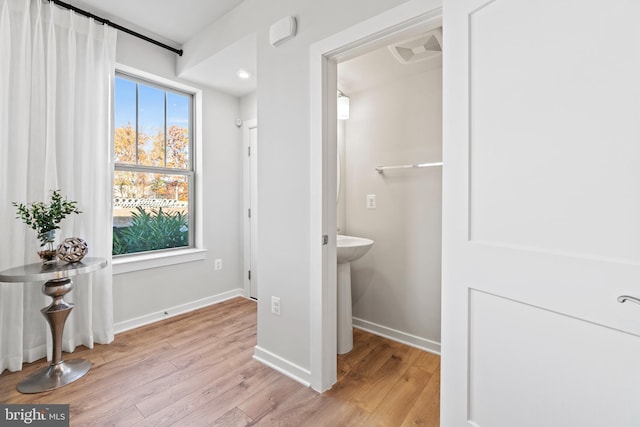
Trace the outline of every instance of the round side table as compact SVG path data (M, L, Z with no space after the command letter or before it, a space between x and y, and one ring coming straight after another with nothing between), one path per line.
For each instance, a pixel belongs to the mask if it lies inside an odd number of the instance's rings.
M107 261L102 258L83 258L81 262L73 263L56 262L47 264L39 263L30 264L5 270L0 273L0 282L25 282L46 281L41 289L43 293L52 298L52 304L40 310L49 324L52 336L53 348L52 360L50 365L31 374L18 384L17 389L22 393L37 393L55 389L77 380L87 373L92 365L90 361L83 359L62 360L62 339L65 322L75 304L65 302L63 298L72 289L73 285L70 277L97 271L107 266Z

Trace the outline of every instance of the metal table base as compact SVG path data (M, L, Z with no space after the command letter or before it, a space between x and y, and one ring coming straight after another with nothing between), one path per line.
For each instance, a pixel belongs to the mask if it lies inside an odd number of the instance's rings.
M52 364L33 373L28 376L18 384L17 389L20 392L25 394L38 393L56 389L79 379L87 373L93 365L90 361L83 359L72 359L59 362L58 364Z
M53 347L52 360L50 365L31 374L18 384L17 389L22 393L37 393L52 390L75 381L87 373L92 365L90 361L82 359L74 359L62 362L62 337L65 323L75 304L65 302L63 298L73 287L72 279L66 278L48 280L43 286L42 292L53 299L52 303L47 307L43 308L41 312L48 322L52 336Z
M69 276L88 273L98 270L107 266L106 260L99 258L86 258L81 262L70 264L53 263L49 264L36 263L14 268L0 272L0 282L28 282L40 280L47 280L42 287L42 292L53 299L51 304L41 310L49 325L52 337L52 360L50 365L31 374L19 383L17 388L20 393L37 393L55 389L78 380L86 374L93 365L89 360L80 359L62 360L62 340L65 323L75 304L65 302L64 296L73 289L73 284Z

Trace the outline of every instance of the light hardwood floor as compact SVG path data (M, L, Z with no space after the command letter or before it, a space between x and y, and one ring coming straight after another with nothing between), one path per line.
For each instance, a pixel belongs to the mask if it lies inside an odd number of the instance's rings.
M338 357L338 382L330 391L320 394L253 360L253 348L256 343L256 303L250 300L237 298L225 302L117 335L111 345L97 345L92 351L82 347L72 354L63 353L64 360L79 357L92 360L93 366L86 376L74 383L50 392L28 395L18 393L15 386L24 376L46 365L45 360L25 365L22 372L0 374L0 403L69 403L71 426L286 426L439 426L439 357L359 330L354 331L354 351Z

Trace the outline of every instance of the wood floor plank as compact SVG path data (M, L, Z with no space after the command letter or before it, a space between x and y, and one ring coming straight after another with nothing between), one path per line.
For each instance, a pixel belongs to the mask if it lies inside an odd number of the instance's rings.
M418 367L410 367L397 381L392 389L387 393L385 397L375 409L367 420L368 423L373 423L390 426L396 426L401 425L410 410L411 411L423 390L433 375Z
M379 342L374 335L365 332L359 329L354 329L354 343L358 344L353 346L353 350L346 354L338 355L338 369L337 376L338 382L345 375L349 373L352 369L360 364L364 358L368 356L371 351L376 347Z
M401 427L418 426L438 426L440 423L440 372L436 371L432 375L430 380L427 385L423 388L422 392L402 423Z
M424 369L430 373L434 373L440 370L440 356L432 353L424 352L419 352L421 353L417 359L414 365Z
M78 382L78 384L73 383L74 387L68 387L64 397L71 399L78 397L88 402L95 402L94 398L99 400L106 399L120 395L123 390L128 390L135 387L146 384L154 380L175 372L176 368L168 361L159 356L153 358L149 358L132 365L116 365L106 364L91 370L92 375L81 379L82 383ZM81 387L86 383L92 382L100 382L100 389L88 391L86 387Z
M136 405L149 399L164 400L157 404L157 407L163 407L163 402L172 401L174 395L178 395L186 390L189 391L190 387L189 381L194 378L198 378L203 372L215 372L214 364L220 363L216 361L208 365L204 363L192 366L188 369L182 369L171 372L160 373L158 377L149 381L141 381L134 387L129 388L126 393L122 393L108 400L106 406L104 398L92 402L94 406L86 409L93 414L93 418L96 422L92 425L107 425L109 420L114 416L112 409L115 407L121 410L128 408L141 413ZM221 372L226 371L229 366L225 365L219 368ZM250 359L248 351L246 360Z
M252 420L249 416L236 407L227 412L217 419L212 423L210 425L214 427L244 427L250 424Z
M349 400L368 410L375 408L386 395L394 384L397 379L410 365L407 359L412 352L410 347L395 343L376 337L381 342L365 357L327 393L333 396Z
M191 365L196 364L201 360L206 359L210 360L214 357L220 359L228 358L244 350L252 349L253 345L247 344L255 342L256 338L255 332L255 328L244 328L233 334L221 337L209 337L191 345L185 345L168 353L169 360L178 368L183 369Z
M396 387L399 377L403 379L407 370L412 368L411 363L415 358L415 350L408 347L404 347L403 351L396 351L376 374L373 378L368 389L361 387L361 391L367 391L363 394L359 393L356 398L360 406L372 412L383 402L387 400L392 391Z
M322 395L317 398L319 403L313 412L309 413L306 419L309 425L324 426L338 426L351 427L366 426L366 421L370 415L368 411L357 405L337 399L331 396Z
M73 413L71 417L71 426L77 427L82 426L130 426L144 419L143 415L133 406L128 405L125 407L121 407L109 406L107 411L98 413L93 411L81 413Z
M298 423L298 425L306 425L309 415L314 409L313 404L317 401L318 393L311 389L305 387L299 388L293 393L285 397L283 401L278 404L273 410L266 413L252 422L251 426L294 426Z
M253 419L259 419L264 417L268 413L276 409L286 397L290 395L300 388L300 384L293 380L285 376L280 376L268 387L254 393L238 405L237 407Z
M370 414L366 411L354 404L308 390L309 391L299 391L290 396L280 405L251 424L257 426L289 426L293 427L302 426L363 426Z
M187 427L214 426L353 426L357 427L420 426L439 426L440 357L358 330L354 330L354 350L338 357L338 382L330 391L320 394L252 359L256 342L256 302L242 298L235 298L227 301L119 334L113 343L89 349L81 346L72 354L64 353L63 359L84 358L92 361L93 367L84 378L59 389L38 394L20 394L15 387L26 375L48 364L43 360L24 365L22 372L0 374L0 403L69 403L71 426L183 426Z
M138 409L147 417L154 417L160 419L174 412L186 411L193 406L192 402L201 394L207 395L218 389L228 381L233 381L238 375L238 370L250 363L252 354L251 350L246 350L233 358L225 359L221 362L216 361L210 366L202 365L199 375L193 372L184 380L165 390L151 395L137 403Z
M241 381L229 388L219 395L213 395L204 397L200 400L202 404L179 420L181 425L190 426L209 425L211 420L220 417L229 410L236 407L251 394L251 390L259 390L269 386L280 374L273 370L257 362L253 361L251 364L255 372L242 377Z

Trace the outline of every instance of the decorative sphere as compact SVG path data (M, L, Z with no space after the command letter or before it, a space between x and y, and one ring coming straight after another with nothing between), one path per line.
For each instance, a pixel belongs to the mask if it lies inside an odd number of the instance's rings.
M71 263L79 262L86 255L88 251L88 247L87 243L83 239L75 237L65 239L59 246L57 250L59 259L66 262Z

